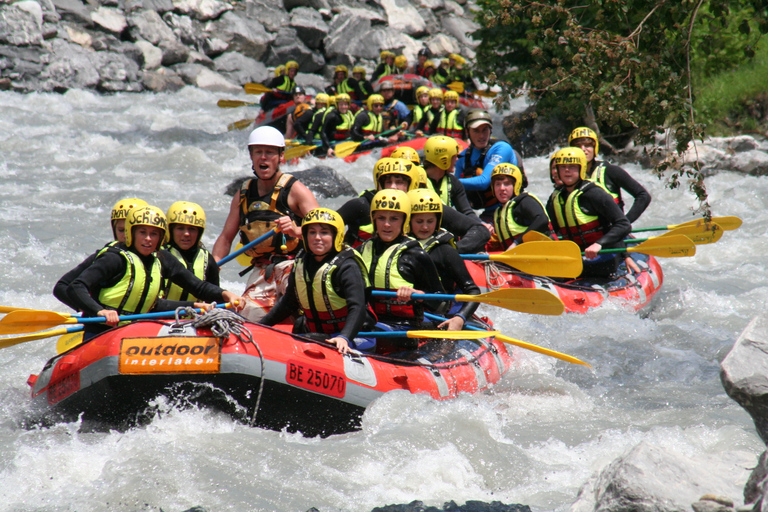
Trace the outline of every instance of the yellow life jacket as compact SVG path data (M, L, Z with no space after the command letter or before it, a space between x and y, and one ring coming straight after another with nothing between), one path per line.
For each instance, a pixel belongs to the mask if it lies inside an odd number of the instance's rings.
M407 237L401 243L390 245L381 255L375 255L373 251L374 240L369 240L362 245L362 258L365 264L370 282L375 290L395 291L403 286L411 287L415 285L408 281L399 273L398 264L399 258L406 249L420 245L418 241ZM376 315L390 316L408 318L420 318L423 310L420 305L400 302L395 298L381 297L371 299L371 305Z
M306 319L306 324L310 332L332 334L340 332L345 325L348 312L346 300L337 294L332 283L333 273L349 258L354 258L360 268L364 281L368 287L366 267L359 253L351 248L347 247L321 266L316 272L311 283L305 267L305 258L298 258L293 268L297 297Z
M561 238L574 241L580 248L584 249L601 238L604 234L604 230L597 215L589 215L583 212L579 205L579 197L590 187L598 186L591 182L585 181L564 198L565 189L556 189L551 197L555 213L555 218L558 226L557 231Z
M449 244L455 248L455 244L454 235L442 227L431 236L425 239L420 239L418 240L424 251L428 253L441 244Z
M343 114L339 112L342 122L335 127L334 139L339 141L343 140L348 139L354 122L354 116L349 110Z
M463 127L457 121L460 110L457 108L450 112L442 111L438 123L436 133L438 134L456 138L461 138L463 134Z
M362 133L364 136L373 135L377 135L382 132L383 124L383 118L381 114L376 114L371 111L362 110L356 115L366 115L367 113L369 123L362 127Z
M616 203L620 205L620 197L618 192L616 193L613 192L608 188L605 177L606 167L603 162L596 162L597 165L593 168L592 172L588 175L586 179L596 184L602 188L611 195Z
M156 255L153 256L152 266L148 277L144 264L138 255L129 250L116 247L111 247L106 250L119 253L126 260L126 270L118 283L111 287L101 289L98 298L98 303L116 310L120 315L146 313L151 309L159 295L162 283L161 264Z
M177 247L168 246L166 249L177 258L184 267L192 271L197 278L205 280L208 267L213 260L209 252L203 247L198 248L191 270L187 265L186 261L180 252ZM198 301L197 297L193 296L179 286L173 283L169 280L165 280L163 296L168 300L181 301Z
M300 224L300 219L288 208L287 199L291 187L296 180L294 176L283 173L270 194L262 196L256 196L258 187L257 180L249 179L244 181L240 190L240 234L243 245L263 235L276 226L275 221L282 216L287 215L293 218L296 223ZM292 237L285 237L286 250L279 249L283 243L283 235L277 234L245 252L248 256L257 257L272 253L289 254L297 249L300 240ZM269 203L265 202L269 197Z
M514 208L521 200L527 196L531 197L537 201L546 213L546 210L539 198L534 195L527 192L522 192L508 201L506 203L495 210L493 215L495 231L502 245L506 248L515 243L515 238L527 231L529 227L517 223L514 218Z

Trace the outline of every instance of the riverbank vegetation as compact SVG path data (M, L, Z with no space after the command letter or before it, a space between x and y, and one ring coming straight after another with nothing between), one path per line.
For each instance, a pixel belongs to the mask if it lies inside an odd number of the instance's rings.
M763 0L597 0L590 2L575 0L478 0L481 7L477 20L481 27L473 36L482 41L477 50L478 69L490 82L501 86L503 92L496 99L501 107L514 95L528 94L537 106L530 116L557 117L572 125L586 125L595 128L607 142L620 144L632 139L639 143L653 142L659 133L669 130L668 148L660 148L656 172L667 173L673 189L684 181L700 201L702 212L708 212L707 197L698 163L680 158L691 143L702 139L708 132L708 127L725 106L711 101L705 109L698 109L698 103L719 95L704 87L722 78L724 87L734 92L727 76L763 55L764 34L768 33L768 7ZM697 83L703 84L700 96L696 88Z

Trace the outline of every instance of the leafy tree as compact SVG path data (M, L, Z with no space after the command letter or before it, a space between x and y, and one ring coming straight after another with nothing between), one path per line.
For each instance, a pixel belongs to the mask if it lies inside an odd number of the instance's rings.
M503 92L496 99L498 107L503 107L513 95L527 93L536 104L536 109L528 116L558 116L575 125L583 124L594 128L606 142L626 135L640 143L648 143L666 129L670 130L674 152L655 166L659 176L670 170L670 187L678 187L682 178L690 179L689 187L699 200L702 211L708 214L707 196L698 162L683 162L681 156L691 142L703 138L705 127L695 116L692 68L702 78L737 65L752 56L759 37L768 31L768 4L760 0L477 0L482 10L476 15L481 28L472 36L481 41L477 51L477 68L487 76L489 83L501 85Z

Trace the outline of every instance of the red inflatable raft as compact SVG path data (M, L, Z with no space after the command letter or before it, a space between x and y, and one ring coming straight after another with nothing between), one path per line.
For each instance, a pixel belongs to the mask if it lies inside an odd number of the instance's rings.
M362 413L371 402L386 392L397 389L428 395L438 400L452 399L461 393L475 393L494 385L510 367L511 360L503 343L492 338L473 340L422 340L417 348L383 355L375 354L340 355L333 346L264 326L246 322L244 326L254 341L243 340L231 334L224 338L216 338L208 328L194 328L190 321L141 321L112 329L48 361L39 375L31 375L27 383L32 387L33 412L27 423L34 425L81 419L87 429L128 428L149 422L157 412L151 405L158 396L169 396L184 404L192 403L220 410L247 424L278 430L299 431L308 436L323 436L351 431L359 427Z
M620 265L617 279L598 279L594 278L563 281L522 273L500 264L488 265L493 262L466 261L471 275L483 293L494 289L511 287L524 288L543 288L555 294L563 301L567 312L578 313L585 313L591 308L599 307L607 300L612 300L638 311L648 305L663 283L663 272L655 257L632 252L632 257L642 271L635 275L627 273L625 264Z

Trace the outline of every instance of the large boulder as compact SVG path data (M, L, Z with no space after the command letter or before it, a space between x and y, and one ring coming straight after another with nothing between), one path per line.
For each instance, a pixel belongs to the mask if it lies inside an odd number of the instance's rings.
M93 63L99 74L99 81L98 88L105 92L139 92L144 89L139 82L139 65L133 60L120 53L110 52L105 51L103 52L94 52L93 59Z
M83 2L79 0L52 0L56 10L64 20L80 24L87 26L91 26L91 9Z
M173 0L174 11L181 14L186 15L201 21L206 21L219 18L225 12L233 9L232 5L216 0Z
M41 7L37 2L30 0L26 0L12 5L4 5L0 6L0 43L5 43L17 46L34 45L38 45L42 44L43 38L42 25L43 27L43 11Z
M390 29L396 32L402 32L414 37L419 37L427 34L427 26L424 20L416 8L407 0L381 0L381 5L385 10L388 20L388 25Z
M134 40L145 40L157 46L164 41L172 41L176 40L176 36L170 27L164 21L158 13L153 10L145 9L140 11L135 11L127 16L127 20L129 28L129 32Z
M217 39L227 43L227 51L240 53L247 57L257 60L262 60L275 37L267 33L264 27L257 19L249 17L241 12L227 12L218 20L210 24L209 33L214 34Z
M111 33L118 35L122 33L127 27L127 22L125 16L118 10L110 7L100 6L97 10L91 13L91 18L94 24Z
M242 92L242 87L230 81L222 75L211 70L206 67L199 64L180 64L170 68L175 72L183 79L185 83L210 91L234 94Z
M68 42L62 39L55 39L51 46L51 54L49 62L40 75L42 88L45 91L63 92L69 89L76 89L95 88L100 82L100 75L95 65L93 57L95 52L86 50L80 45Z
M298 7L291 12L290 26L295 29L300 39L305 43L308 48L315 50L319 49L322 42L329 32L329 28L322 16L317 10L306 7Z
M282 7L282 2L276 2L273 0L246 0L246 14L250 19L259 20L268 31L274 33L279 31L281 27L285 27L289 24L290 18L288 14Z
M283 27L278 32L270 48L266 62L267 66L277 66L291 60L298 62L300 72L314 73L322 69L325 64L325 58L318 52L310 50L299 38L295 29L288 27Z
M258 61L247 57L239 53L232 52L228 52L214 59L214 70L219 73L230 81L237 84L243 84L251 82L262 82L267 79L269 75L266 66L262 63Z

